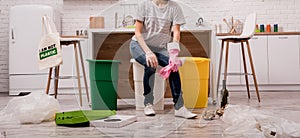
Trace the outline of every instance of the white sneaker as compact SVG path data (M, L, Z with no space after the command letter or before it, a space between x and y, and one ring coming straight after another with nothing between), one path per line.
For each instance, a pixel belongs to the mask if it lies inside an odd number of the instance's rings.
M145 106L144 110L144 114L147 116L155 116L155 111L153 109L153 105L149 103Z
M183 117L184 118L189 119L197 117L197 114L192 113L188 110L185 108L185 106L181 107L180 109L176 110L175 111L175 116L179 117Z

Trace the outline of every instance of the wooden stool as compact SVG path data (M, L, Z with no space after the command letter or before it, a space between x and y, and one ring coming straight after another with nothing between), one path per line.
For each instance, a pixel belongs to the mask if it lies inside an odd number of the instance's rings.
M226 49L225 61L224 76L224 80L228 79L227 78L227 69L228 61L229 47L229 43L240 43L241 45L241 49L243 61L244 73L240 75L244 75L246 83L248 95L248 99L250 99L250 95L248 79L248 75L252 75L255 87L258 100L258 102L260 102L260 98L258 89L256 76L252 59L252 57L249 43L249 39L251 39L254 34L256 21L256 15L257 14L253 13L249 15L248 15L246 19L243 31L241 35L235 36L237 35L232 36L228 36L221 38L222 42L221 49L219 65L218 73L217 86L217 91L218 91L220 79L221 70L223 51L224 47L224 43L227 42ZM244 48L244 42L246 43L247 47L248 54L252 73L248 73L247 68L245 55Z
M83 39L84 38L74 37L68 37L64 38L61 38L60 41L61 46L67 46L72 45L74 46L74 50L76 65L76 76L73 77L76 77L78 82L78 86L80 101L80 106L82 106L82 96L81 87L80 72L79 68L78 55L77 46L78 44L79 53L81 64L83 75L86 91L86 92L88 103L90 102L89 99L89 95L88 88L85 71L81 48L80 43ZM59 73L60 65L59 65L55 67L50 68L49 71L47 84L46 91L46 95L47 93L48 95L50 86L52 73L53 69L54 68L54 94L55 98L57 98L58 82L59 79L70 79L70 77L67 77L59 76Z

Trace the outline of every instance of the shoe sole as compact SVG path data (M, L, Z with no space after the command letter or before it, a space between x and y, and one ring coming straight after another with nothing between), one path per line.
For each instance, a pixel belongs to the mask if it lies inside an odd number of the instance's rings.
M192 117L186 118L187 117L179 116L175 115L175 117L179 117L187 119L194 119L198 116L197 115Z
M197 115L189 118L186 119L193 119L197 118Z
M155 116L155 114L144 114L147 116Z

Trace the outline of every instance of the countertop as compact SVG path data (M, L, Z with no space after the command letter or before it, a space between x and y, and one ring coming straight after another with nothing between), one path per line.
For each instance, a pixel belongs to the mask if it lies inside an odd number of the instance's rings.
M87 36L59 36L62 38L78 38L87 39L89 37Z
M90 29L91 32L104 33L110 32L111 33L132 33L134 32L134 28L122 28L120 29ZM255 36L264 35L300 35L300 32L259 32L255 33ZM183 29L180 31L185 32L195 32L193 31L199 32L204 31L202 32L212 31L208 29ZM87 39L89 37L87 36L60 36L63 38L83 38ZM236 35L240 35L240 33L235 34L225 33L217 33L216 36L221 36Z
M256 33L254 34L256 35L300 35L300 32L258 32ZM239 34L222 33L217 33L216 36L221 36L236 35L241 35Z
M112 28L104 28L102 29L89 29L90 32L95 33L109 33L107 32L112 33L134 33L135 29L136 28L116 28L118 29ZM185 27L180 29L182 30L180 31L185 32L206 32L213 31L207 27L199 27L187 28Z

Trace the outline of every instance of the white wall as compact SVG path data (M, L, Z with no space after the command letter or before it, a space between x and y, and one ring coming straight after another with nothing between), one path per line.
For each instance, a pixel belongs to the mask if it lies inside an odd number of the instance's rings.
M102 13L103 10L108 8L114 5L120 1L117 0L64 0L64 3L62 13L62 34L65 35L74 35L76 34L76 30L85 30L89 25L89 17L92 16L103 16ZM111 15L108 16L107 14L104 16L110 17L112 18L114 11L107 13ZM105 26L109 26L109 23L106 23ZM114 10L119 10L120 8L119 7ZM105 20L109 20L107 17Z
M238 19L243 20L247 14L253 12L257 12L257 24L272 24L277 23L281 27L283 31L300 31L300 23L299 25L300 17L300 0L179 0L186 4L192 8L198 13L203 15L206 20L210 23L215 24L222 24L223 28L225 28L225 24L222 21L223 18L230 19L231 15Z
M223 22L223 18L229 20L232 16L236 19L243 21L246 15L252 12L256 12L258 16L257 17L257 24L279 24L280 29L283 31L300 31L300 0L178 0L181 4L184 9L187 20L189 24L194 25L196 21L200 16L204 17L205 21L205 25L208 25L214 28L215 24L222 24L223 33L227 31L225 23ZM89 17L93 15L98 15L105 16L106 22L106 27L112 27L114 23L113 17L115 12L118 12L119 17L119 21L122 20L123 8L115 5L119 2L123 2L125 1L119 0L64 0L63 21L63 35L70 35L74 34L76 29L83 29L88 26ZM134 13L127 10L134 10L134 7L125 7L126 10L125 13ZM124 0L128 3L139 1L140 0ZM104 11L105 7L107 9Z
M232 15L237 19L243 21L246 15L252 12L256 12L258 16L257 23L260 24L271 24L278 23L282 31L300 31L300 0L177 0L182 4L183 4L185 15L189 25L194 25L196 21L200 16L204 17L205 24L213 28L215 24L221 24L224 33L226 30L225 25L222 20L223 18L230 19ZM115 12L118 12L119 20L118 25L123 17L123 7L116 5L122 0L0 0L0 92L8 92L8 22L9 8L12 6L22 4L43 4L50 5L62 12L62 35L75 35L75 30L84 30L88 25L90 16L100 15L105 17L105 27L114 27L114 16ZM131 14L134 7L125 7L126 11L124 12ZM139 1L140 0L126 0L126 4Z

